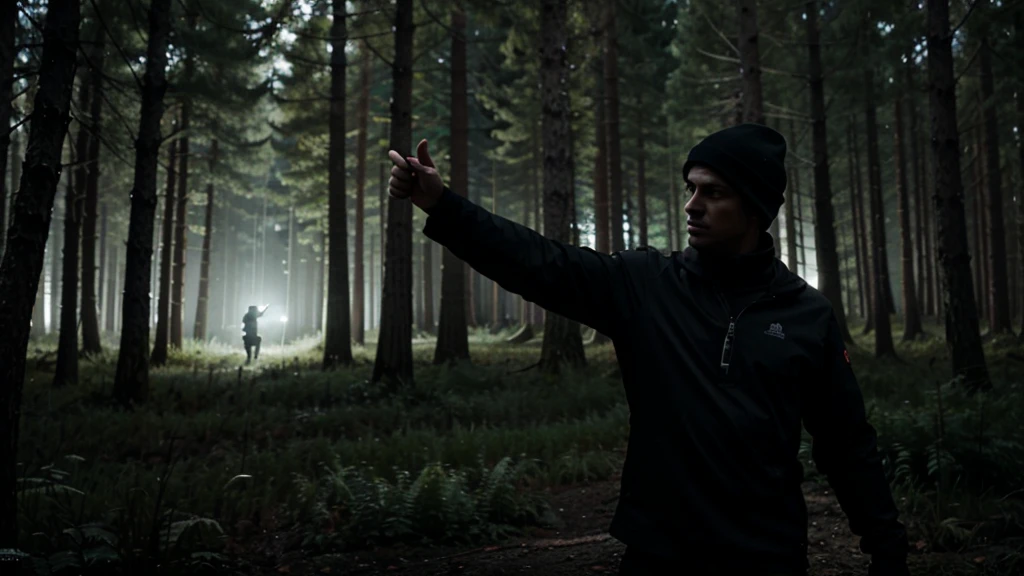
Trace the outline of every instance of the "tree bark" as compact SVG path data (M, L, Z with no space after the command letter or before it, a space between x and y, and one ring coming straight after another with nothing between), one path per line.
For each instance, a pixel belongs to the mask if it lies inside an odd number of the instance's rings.
M874 74L872 68L864 68L863 75L866 119L870 194L870 208L872 223L873 278L875 338L875 357L895 356L895 350L891 332L890 311L886 304L886 294L889 283L889 269L886 251L885 220L881 188L881 174L874 91Z
M5 416L0 419L0 519L0 549L18 549L18 512L17 483L19 474L17 453L23 384L32 309L42 269L53 206L61 170L62 148L70 117L70 104L79 42L80 4L77 0L50 0L44 23L42 56L40 62L38 89L35 94L26 157L18 194L14 197L11 224L6 231L6 248L0 268L0 323L5 333L0 341L0 396Z
M96 230L98 215L100 163L100 144L102 104L102 90L104 59L104 36L101 28L97 28L94 48L91 59L92 68L90 75L91 92L90 111L91 134L88 140L88 167L85 185L81 245L82 254L81 269L81 304L80 311L82 334L82 353L87 354L96 354L102 351L98 314L96 248Z
M120 346L114 388L114 397L123 404L144 402L148 395L149 367L150 268L152 259L153 223L157 200L156 190L158 153L161 140L160 123L164 108L163 100L166 89L167 46L170 29L170 0L151 0L149 14L149 37L146 61L146 69L143 80L140 123L136 145L134 180L130 195L131 205L128 239L126 248Z
M76 167L68 172L65 208L61 306L59 343L53 384L57 387L78 384L78 321L79 259L83 205L86 192L90 137L83 121L79 117L77 138L71 157ZM83 77L80 83L78 109L82 111L90 109L90 85Z
M81 198L75 185L80 178L74 178L68 173L65 200L64 237L62 268L60 324L59 340L53 385L58 387L78 384L78 336L77 313L79 248L81 216ZM81 145L82 136L78 138ZM88 96L82 96L83 101Z
M356 161L356 195L355 208L354 267L353 291L351 320L353 341L361 345L365 345L365 316L366 304L365 281L365 225L365 196L367 145L370 93L372 73L372 54L365 43L360 51L360 94L358 104L358 127Z
M861 250L861 233L859 229L859 223L861 219L858 209L859 182L855 167L854 158L853 128L851 122L847 128L847 154L849 173L849 187L852 241L854 252L856 271L856 282L858 297L858 313L861 318L866 318L866 302L865 287L867 283L865 279L865 258Z
M1003 217L1004 206L1001 187L1002 177L1000 162L999 129L993 79L990 44L987 34L982 37L982 44L979 56L980 60L985 140L987 184L988 261L987 265L989 273L988 293L990 328L991 334L1001 334L1012 333L1009 299L1008 254L1006 244L1006 228Z
M910 143L910 155L913 180L912 189L912 194L914 225L914 268L917 272L914 276L915 284L915 297L918 308L919 315L927 314L926 301L926 295L925 263L926 257L924 239L924 222L925 212L923 206L923 183L921 177L921 151L919 145L919 136L917 104L917 97L918 87L915 80L913 59L908 57L908 61L904 67L905 77L907 108L907 116L909 120L909 130L907 136ZM913 46L911 46L908 54L913 54Z
M642 94L638 101L637 128L637 210L636 219L632 221L630 227L632 231L635 226L638 231L638 241L640 246L649 246L648 231L648 214L646 185L644 127L645 111L643 107Z
M392 390L413 383L412 344L412 204L407 200L399 201L389 197L388 208L386 254L380 332L371 382L385 381ZM414 28L412 0L396 0L394 27L395 51L392 67L392 86L390 147L404 157L414 154L412 146L412 55Z
M346 85L347 63L345 52L347 29L345 0L332 0L333 19L331 30L331 100L329 120L330 129L329 172L329 211L328 238L329 261L323 369L352 365L353 360L351 343L352 337L348 268L348 243L345 170L345 156Z
M451 134L451 173L449 187L455 193L465 197L468 193L468 118L467 69L465 33L466 18L461 1L452 2L451 21L452 36L451 61L451 89L452 93L450 110ZM445 247L442 258L441 295L439 321L433 363L439 364L471 359L468 344L466 288L466 266Z
M169 338L171 271L172 260L174 213L177 180L176 175L178 139L169 142L164 215L161 224L162 239L160 245L160 263L156 326L155 330L153 351L150 357L151 366L159 367L167 363Z
M567 0L541 0L541 60L540 64L544 161L543 180L545 207L544 234L554 240L569 242L570 234L572 182L572 166L571 145L572 133L569 94L565 87L569 84L566 46L568 42L567 23ZM578 367L586 364L579 324L555 313L548 313L546 318L540 365L545 372L557 374L564 365ZM617 112L612 112L616 117L610 127L614 131L615 149L611 149L610 159L613 165L617 164ZM618 220L612 222L612 233L619 226L618 243L622 244L620 203ZM613 217L616 212L614 203L616 183L612 181ZM614 8L609 8L610 15L609 22L614 23ZM611 108L617 108L617 98L613 97ZM608 57L614 62L614 53ZM617 241L613 238L613 251ZM609 134L609 145L613 138Z
M991 387L981 341L971 275L963 204L955 87L948 0L927 0L928 15L927 48L929 87L929 109L932 120L931 133L935 193L934 202L938 226L938 260L941 264L947 345L951 351L952 369L955 376L962 376L967 386L974 390Z
M823 75L820 48L820 39L817 20L818 2L814 0L807 3L807 27L809 51L810 105L812 120L812 141L814 156L814 177L815 251L819 290L831 301L844 343L851 344L853 340L848 329L843 303L830 179Z
M908 165L904 145L905 136L901 101L898 97L894 102L894 116L895 120L894 141L898 204L898 212L901 242L901 267L904 328L903 341L912 341L923 332L915 284L913 258L914 254L910 216L908 181L906 170Z
M193 338L199 342L205 342L207 338L207 333L209 297L209 281L211 250L213 231L214 195L214 187L212 179L215 172L219 152L217 139L215 137L211 143L209 153L209 176L210 180L207 184L204 220L204 232L202 242L200 270ZM255 259L253 265L255 271L256 264Z
M187 254L188 178L190 147L188 132L190 125L191 103L187 96L182 102L180 118L182 135L178 143L178 157L176 209L174 227L173 263L172 267L169 328L169 347L181 349L183 341L183 321L185 289L184 285ZM186 58L186 68L190 59Z
M799 264L797 256L797 240L795 206L799 199L799 191L791 161L787 167L788 195L784 210L787 249L786 253L787 261L787 267L795 274L799 274ZM795 123L790 120L790 142L796 143Z
M609 205L607 146L608 142L606 134L605 101L602 78L604 66L604 55L598 57L601 68L596 90L600 91L596 104L595 113L595 131L596 147L594 177L595 231L595 243L597 251L606 254L611 252L611 243Z
M622 172L619 99L617 17L617 0L605 0L604 75L606 106L606 144L610 209L610 239L612 252L624 250ZM545 229L543 233L547 235L550 232Z
M0 11L0 128L0 188L0 258L4 254L7 226L7 165L12 133L9 129L13 108L14 63L17 54L16 41L16 32L18 8L18 1L1 2ZM12 154L12 164L17 162L17 157ZM12 178L11 188L14 188L16 180Z
M765 119L763 111L763 100L758 36L759 32L757 12L757 0L738 0L739 36L739 46L738 44L743 91L742 101L743 105L742 118L743 122L765 124Z
M1017 200L1017 219L1018 233L1017 237L1018 243L1018 257L1021 267L1019 279L1024 283L1024 242L1024 199L1018 191ZM1017 76L1017 89L1015 95L1015 101L1018 126L1024 125L1024 85L1024 78ZM1018 11L1014 16L1014 36L1018 50L1024 49L1024 16ZM1018 165L1022 180L1024 180L1024 135L1018 135L1017 149L1018 153ZM1021 328L1018 337L1024 341L1024 301L1019 308Z
M104 312L105 330L110 333L116 332L117 311L119 310L118 289L119 278L122 277L120 273L119 243L114 243L107 249L111 252L108 257L108 279L106 289L107 291L106 304Z

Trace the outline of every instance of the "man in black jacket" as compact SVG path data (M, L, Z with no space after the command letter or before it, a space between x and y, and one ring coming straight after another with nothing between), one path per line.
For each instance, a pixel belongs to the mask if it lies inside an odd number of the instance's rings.
M391 196L410 200L428 214L424 233L505 289L609 336L615 345L630 411L630 432L617 509L608 532L627 546L619 574L688 574L801 575L807 572L807 511L801 487L803 469L798 457L802 424L813 438L812 457L834 490L864 553L871 555L869 575L907 575L907 540L877 450L875 429L867 422L863 399L829 301L775 258L772 237L766 232L784 200L786 142L778 132L758 124L742 124L711 134L692 149L682 171L690 196L685 206L690 247L667 255L647 247L606 254L552 240L484 209L447 189L431 160L425 139L417 147L417 157L403 158L392 150Z

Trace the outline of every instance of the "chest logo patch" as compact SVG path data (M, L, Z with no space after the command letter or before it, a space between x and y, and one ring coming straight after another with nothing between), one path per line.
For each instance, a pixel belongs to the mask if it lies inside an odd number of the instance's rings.
M785 335L782 328L781 324L777 323L772 323L769 328L769 329L764 332L764 334L775 337L781 339L785 339Z

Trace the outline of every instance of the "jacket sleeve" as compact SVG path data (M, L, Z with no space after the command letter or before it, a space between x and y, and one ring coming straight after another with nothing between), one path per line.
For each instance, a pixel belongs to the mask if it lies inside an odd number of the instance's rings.
M507 290L552 312L591 327L613 339L640 307L643 299L648 255L645 251L625 251L607 255L585 247L577 247L547 238L531 229L489 212L445 187L442 197L429 211L423 233L448 249L458 258Z
M862 552L872 555L872 563L900 563L908 553L906 530L898 520L898 513L877 447L876 430L867 422L864 402L833 312L824 343L824 362L822 366L822 377L808 383L803 417L805 426L812 439L812 457L819 471L825 475L849 521L851 531L861 537L860 546Z

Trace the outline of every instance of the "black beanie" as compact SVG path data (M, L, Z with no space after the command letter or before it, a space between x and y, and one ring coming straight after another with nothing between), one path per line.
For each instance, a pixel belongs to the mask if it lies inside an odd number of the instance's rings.
M762 227L765 231L776 217L783 202L783 194L787 185L785 162L787 147L785 138L776 130L760 124L746 123L724 129L709 135L691 149L683 168L684 181L691 167L698 164L707 166L724 178L739 192L751 200L765 218Z

